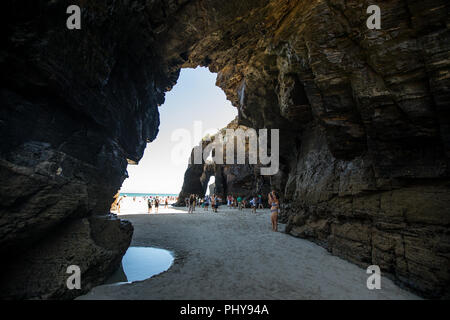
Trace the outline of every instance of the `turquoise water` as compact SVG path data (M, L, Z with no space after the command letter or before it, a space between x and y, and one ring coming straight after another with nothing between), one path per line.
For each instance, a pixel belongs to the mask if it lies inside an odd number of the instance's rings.
M128 197L141 197L150 196L154 197L156 196L161 197L165 197L178 196L178 194L174 194L156 193L120 193L120 196L124 196L125 195Z
M107 282L108 284L141 281L150 278L169 269L173 263L174 258L170 251L158 248L148 247L129 247L122 259L122 263L120 268L115 273Z

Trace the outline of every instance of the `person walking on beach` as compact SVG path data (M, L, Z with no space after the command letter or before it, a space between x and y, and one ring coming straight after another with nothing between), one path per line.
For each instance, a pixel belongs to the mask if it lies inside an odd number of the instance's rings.
M148 207L148 213L151 213L152 211L152 201L150 197L147 201Z
M165 204L164 208L167 209L168 207L168 197L166 197L165 200Z
M273 231L277 231L278 225L278 220L279 206L280 204L278 195L275 190L272 190L268 195L268 199L269 205L271 208L271 219L272 229Z
M156 197L154 202L155 208L155 213L158 213L159 204L159 200L158 197Z

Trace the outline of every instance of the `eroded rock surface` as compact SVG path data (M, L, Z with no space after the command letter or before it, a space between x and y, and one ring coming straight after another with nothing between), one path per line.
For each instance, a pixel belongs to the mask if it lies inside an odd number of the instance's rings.
M179 195L177 205L184 206L186 198L193 194L203 197L207 190L211 177L214 177L214 193L222 198L222 202L226 204L226 198L229 194L235 197L241 196L245 199L261 194L264 201L266 201L271 185L270 177L261 175L260 171L263 166L259 161L255 164L251 164L249 160L249 147L250 139L243 135L240 137L234 137L232 144L228 145L226 141L221 141L227 139L227 134L226 130L239 130L243 133L253 129L243 125L239 125L237 117L225 127L213 136L205 138L192 150L187 169L185 173L182 189ZM201 146L202 152L210 150L209 146L214 146L210 155L216 157L216 148L221 147L223 156L221 161L217 161L213 157L209 160L201 159L201 163L196 164L195 150ZM239 150L238 143L242 143L242 149L241 153L245 156L244 164L237 164ZM227 146L233 147L233 158L227 161ZM217 135L222 135L222 139L216 147L215 141L219 141Z
M240 124L255 128L281 128L280 172L269 180L284 193L282 219L286 221L291 234L319 242L334 253L361 265L377 264L399 282L429 297L448 297L450 276L449 193L450 120L449 111L449 29L448 0L395 0L379 2L382 13L382 30L368 30L366 25L368 1L317 0L313 1L262 0L96 1L71 1L82 6L82 30L70 31L65 28L67 1L38 2L5 0L2 4L1 16L0 83L0 174L3 182L0 188L0 249L6 254L18 248L24 251L37 247L57 231L70 230L70 221L85 221L86 217L107 214L114 196L126 175L127 160L139 161L147 142L156 138L159 122L157 107L164 102L164 93L174 85L181 67L207 66L218 74L217 83L238 109ZM49 265L61 269L61 260L55 258ZM52 296L50 291L41 297Z

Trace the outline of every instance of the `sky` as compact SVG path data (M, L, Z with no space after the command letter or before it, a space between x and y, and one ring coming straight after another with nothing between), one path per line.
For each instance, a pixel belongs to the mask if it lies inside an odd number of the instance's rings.
M160 117L160 124L158 136L153 142L148 143L143 156L138 165L128 165L127 169L129 177L124 182L120 191L124 193L165 193L178 194L181 190L185 171L187 167L190 153L193 147L208 133L214 133L225 126L237 116L237 109L232 106L221 89L215 86L216 74L210 72L207 68L199 67L195 69L182 69L177 83L172 90L166 93L165 103L159 107Z

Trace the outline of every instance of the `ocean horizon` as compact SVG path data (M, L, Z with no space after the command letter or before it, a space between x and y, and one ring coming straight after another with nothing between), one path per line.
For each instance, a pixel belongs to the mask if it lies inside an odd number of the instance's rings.
M119 194L120 196L135 197L146 197L150 196L155 197L155 196L162 197L167 197L178 196L178 194L168 193L138 193L124 192L120 192Z

